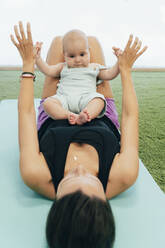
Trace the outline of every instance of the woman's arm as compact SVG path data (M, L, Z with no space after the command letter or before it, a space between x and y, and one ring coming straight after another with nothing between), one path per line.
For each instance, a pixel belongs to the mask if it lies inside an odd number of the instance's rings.
M33 78L22 78L20 84L20 91L18 99L19 137L20 159L20 169L22 177L25 183L32 189L50 198L54 198L54 189L50 182L51 182L51 177L45 161L43 155L40 153L39 148L37 132L35 111L34 106L34 85ZM33 55L33 44L31 35L30 24L27 24L27 39L24 32L23 26L21 22L19 22L19 33L17 26L14 26L15 35L18 41L16 42L13 36L10 37L13 43L17 48L20 54L23 61L23 72L29 72L34 73L34 67L35 59Z
M128 148L132 148L136 150L137 153L138 151L138 103L132 79L131 73L131 69L134 63L140 55L144 53L147 48L146 45L140 52L141 44L141 40L140 42L138 38L136 38L132 45L133 37L132 35L131 35L128 42L126 47L122 55L119 56L119 65L121 77L122 87L122 108L121 129L121 153L125 152Z
M137 99L132 80L131 73L131 69L133 64L140 55L143 54L147 47L145 47L140 51L141 46L141 42L136 38L132 45L133 38L131 35L124 51L122 55L119 56L119 67L121 76L122 88L122 107L121 130L121 146L120 153L116 155L116 156L113 162L111 171L109 179L109 184L107 188L107 194L109 198L110 198L122 192L132 185L135 181L138 175L139 162L138 151L138 104Z

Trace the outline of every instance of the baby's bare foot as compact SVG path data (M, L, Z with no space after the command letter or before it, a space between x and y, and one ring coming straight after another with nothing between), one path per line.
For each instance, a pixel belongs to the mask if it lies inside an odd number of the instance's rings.
M71 125L73 125L77 123L77 118L78 120L79 115L71 112L68 114L68 120Z
M82 110L82 111L79 115L76 122L78 125L82 125L87 122L90 122L91 120L89 113L87 110L88 109L86 109Z

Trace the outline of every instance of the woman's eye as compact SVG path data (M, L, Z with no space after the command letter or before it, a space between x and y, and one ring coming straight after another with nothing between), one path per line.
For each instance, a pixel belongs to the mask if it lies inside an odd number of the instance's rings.
M81 53L80 56L84 56L84 53Z
M74 55L70 55L70 58L74 58Z

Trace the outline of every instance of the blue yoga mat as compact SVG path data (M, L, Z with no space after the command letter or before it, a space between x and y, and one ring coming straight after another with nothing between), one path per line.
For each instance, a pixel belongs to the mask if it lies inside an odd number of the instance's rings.
M45 225L47 214L52 203L53 202L42 197L27 187L23 182L20 175L19 168L18 132L17 109L17 100L5 100L0 102L0 114L1 118L0 125L0 203L0 247L5 248L17 247L18 248L45 248L47 247L45 239ZM165 199L164 194L160 189L144 166L140 160L140 169L139 176L135 184L130 189L111 200L112 207L116 221L116 239L114 248L165 248ZM35 102L36 108L39 102L36 98Z

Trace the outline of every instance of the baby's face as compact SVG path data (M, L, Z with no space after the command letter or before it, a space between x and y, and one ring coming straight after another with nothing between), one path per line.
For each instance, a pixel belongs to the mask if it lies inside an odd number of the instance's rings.
M88 45L85 39L81 38L74 41L70 41L68 40L64 54L65 61L67 64L69 68L86 67L88 67L90 60L90 55Z

